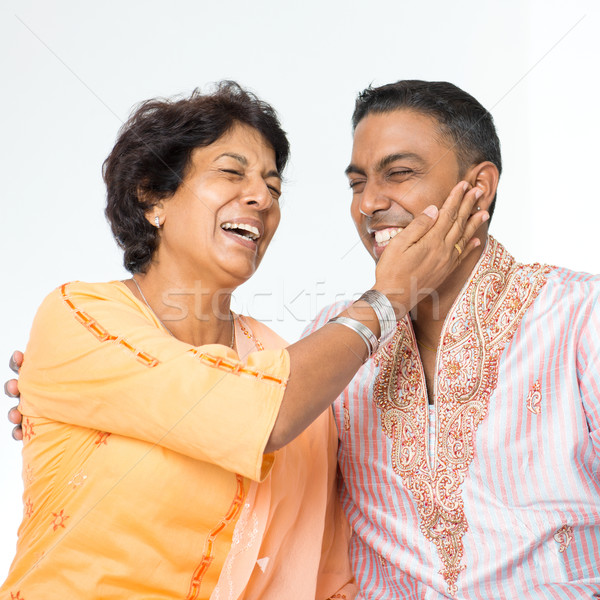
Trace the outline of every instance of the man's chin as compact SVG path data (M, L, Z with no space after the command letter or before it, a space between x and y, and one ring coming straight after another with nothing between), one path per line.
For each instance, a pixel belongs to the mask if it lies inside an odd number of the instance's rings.
M365 246L368 253L374 261L377 264L379 260L380 256L378 256L373 246Z

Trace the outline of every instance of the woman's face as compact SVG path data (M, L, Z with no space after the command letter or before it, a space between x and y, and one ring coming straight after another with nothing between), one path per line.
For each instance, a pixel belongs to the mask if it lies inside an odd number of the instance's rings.
M281 178L276 167L274 150L258 131L246 125L236 124L231 130L211 145L193 151L186 176L174 195L156 206L147 216L152 224L158 215L161 223L159 246L153 261L160 268L166 267L173 276L177 272L179 280L209 288L219 287L228 288L240 285L256 271L280 221L279 197L281 193Z

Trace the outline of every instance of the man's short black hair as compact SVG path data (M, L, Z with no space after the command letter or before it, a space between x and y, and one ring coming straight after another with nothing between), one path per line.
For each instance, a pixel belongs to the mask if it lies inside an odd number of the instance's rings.
M352 119L353 131L364 117L371 113L385 113L403 109L413 110L434 118L439 125L441 135L449 142L457 157L462 175L469 167L488 160L496 165L500 174L502 170L500 144L491 114L473 97L456 86L447 82L431 82L419 80L401 80L397 82L377 87L369 86L358 95ZM492 216L495 206L495 196L488 212Z

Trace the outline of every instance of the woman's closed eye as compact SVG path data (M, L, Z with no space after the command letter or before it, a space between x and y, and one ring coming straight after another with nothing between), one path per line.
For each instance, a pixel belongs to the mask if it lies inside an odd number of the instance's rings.
M281 195L281 190L275 186L267 185L268 188L272 196L275 200L278 200Z
M244 173L241 171L233 169L223 169L225 168L221 169L220 168L221 172L231 174L239 177L243 177Z

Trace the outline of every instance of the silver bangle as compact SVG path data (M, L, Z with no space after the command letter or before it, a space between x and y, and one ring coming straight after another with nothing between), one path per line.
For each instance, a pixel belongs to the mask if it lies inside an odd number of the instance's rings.
M359 299L368 303L376 314L379 321L381 333L378 343L380 345L386 343L391 337L396 329L397 322L395 312L389 299L382 293L376 290L371 289L364 293Z
M329 320L326 324L337 323L346 326L354 331L362 338L365 343L369 358L377 349L379 344L376 335L364 324L357 320L345 317L336 317Z

